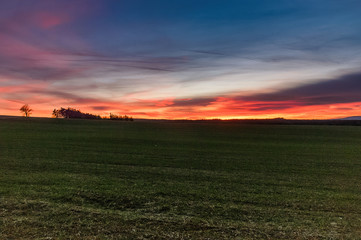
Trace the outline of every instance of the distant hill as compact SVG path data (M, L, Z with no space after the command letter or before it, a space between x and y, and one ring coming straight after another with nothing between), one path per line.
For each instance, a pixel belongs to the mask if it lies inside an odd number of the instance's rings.
M337 119L334 120L361 120L361 116L351 116L349 117Z
M16 116L4 115L0 115L0 118L17 118L21 116Z

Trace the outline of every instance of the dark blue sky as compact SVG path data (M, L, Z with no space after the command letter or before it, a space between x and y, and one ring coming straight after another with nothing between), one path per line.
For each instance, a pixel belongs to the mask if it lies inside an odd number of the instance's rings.
M307 89L315 84L345 79L348 75L357 76L360 71L361 27L361 1L305 0L301 1L211 0L175 1L97 0L30 1L0 0L0 110L5 113L15 112L19 107L15 104L27 103L36 105L39 115L46 115L47 108L63 106L73 106L104 114L111 112L127 113L142 117L156 117L177 118L188 115L193 118L202 117L286 116L303 118L310 115L302 115L304 103L309 94L302 95L291 103L262 103L262 98L257 101L257 96L274 95L291 91L296 88ZM340 114L329 107L335 104L345 104L347 89L338 98L333 90L322 94L330 94L330 102L310 104L319 106L317 118ZM358 100L354 98L348 102L353 113L358 111ZM267 109L266 113L245 102L245 98L257 102L255 106L266 104L259 109ZM348 86L353 90L358 89L357 85Z

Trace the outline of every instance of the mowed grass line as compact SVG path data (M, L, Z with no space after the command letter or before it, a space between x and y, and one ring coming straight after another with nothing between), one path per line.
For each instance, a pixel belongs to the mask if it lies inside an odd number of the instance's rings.
M243 125L232 123L123 122L55 119L0 119L0 239L356 239L361 238L361 146L361 128L349 126L297 126L275 125Z

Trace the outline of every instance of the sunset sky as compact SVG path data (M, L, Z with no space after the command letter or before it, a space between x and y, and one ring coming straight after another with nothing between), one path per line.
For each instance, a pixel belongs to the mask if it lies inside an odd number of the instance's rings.
M19 108L27 103L34 111L32 116L50 117L54 108L71 107L95 114L105 116L111 113L131 115L136 118L196 119L217 118L270 118L281 117L293 119L325 119L361 115L361 1L356 0L187 0L34 0L0 0L0 115L21 115Z

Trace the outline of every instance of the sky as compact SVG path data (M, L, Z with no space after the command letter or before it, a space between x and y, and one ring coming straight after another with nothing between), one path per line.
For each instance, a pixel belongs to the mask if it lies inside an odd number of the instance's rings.
M72 107L85 112L107 116L111 113L132 116L136 118L170 119L257 118L326 119L361 115L361 1L356 0L182 0L33 0L0 0L0 115L21 115L20 107L27 103L33 110L33 116L50 117L54 108Z

